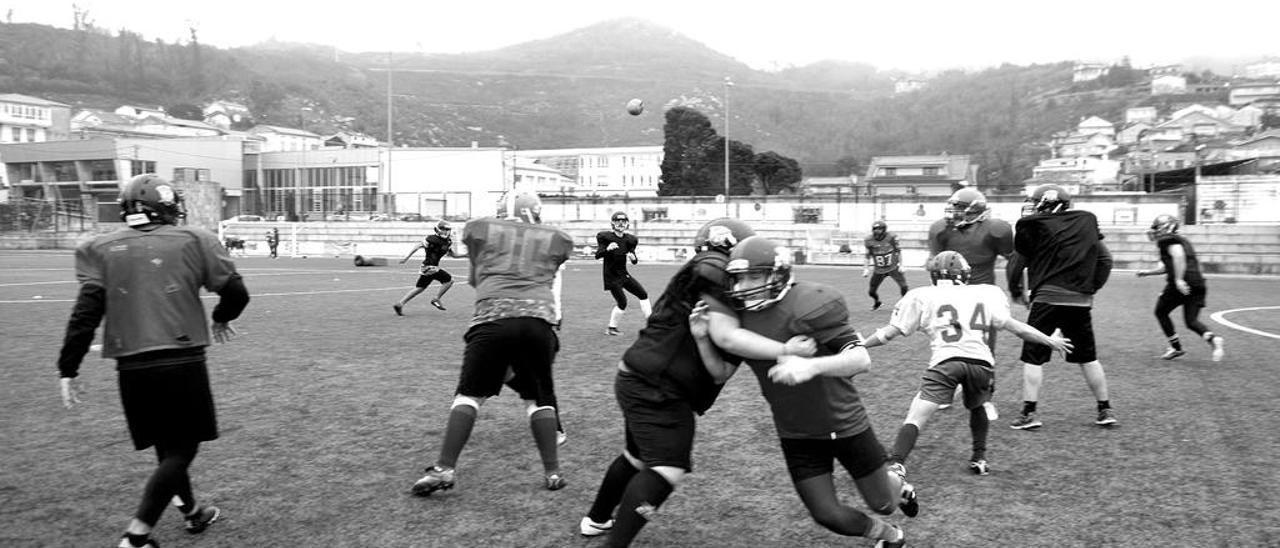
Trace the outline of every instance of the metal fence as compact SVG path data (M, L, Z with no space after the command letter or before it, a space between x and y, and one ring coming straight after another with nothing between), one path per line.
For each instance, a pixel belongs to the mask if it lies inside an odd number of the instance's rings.
M80 200L59 200L28 198L13 198L8 201L0 202L0 232L81 232L97 230L96 216L92 212L86 213Z

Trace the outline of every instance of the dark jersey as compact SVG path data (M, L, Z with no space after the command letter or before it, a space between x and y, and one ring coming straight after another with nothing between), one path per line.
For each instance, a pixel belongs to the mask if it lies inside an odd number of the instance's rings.
M1196 254L1190 242L1182 236L1177 234L1168 234L1158 238L1156 242L1160 255L1160 259L1165 269L1167 286L1176 287L1176 282L1173 262L1168 250L1171 245L1181 245L1185 256L1185 263L1184 280L1192 287L1205 287L1205 281L1200 269Z
M528 317L540 318L554 324L559 320L554 300L553 283L560 266L571 256L573 249L572 237L563 231L549 226L495 218L485 218L468 222L464 229L463 241L467 246L471 265L469 281L475 290L476 305L471 325L505 318Z
M624 352L623 359L628 368L662 390L668 398L687 400L696 412L702 413L711 407L722 388L707 371L689 329L688 318L696 302L704 295L719 296L728 288L728 277L724 270L728 257L719 251L704 251L697 254L680 268L656 302L644 328L640 330L637 340ZM741 361L730 357L730 361Z
M423 266L438 266L440 261L450 250L452 246L452 240L435 234L430 234L418 246L424 250Z
M623 283L630 277L627 270L628 253L633 253L638 245L638 238L634 235L625 233L620 236L611 230L599 232L596 237L597 244L595 259L603 259L602 272L604 290L609 290ZM606 249L610 243L616 243L618 247L611 251Z
M1021 291L1021 276L1012 274L1015 266L1027 268L1031 292L1035 294L1042 286L1047 285L1087 295L1095 294L1106 282L1109 277L1112 262L1095 217L1090 211L1070 210L1054 214L1039 213L1021 218L1016 225L1015 250L1018 255L1017 265L1011 263L1009 281L1010 291L1016 295Z
M202 347L210 345L210 333L200 296L200 288L217 293L237 274L234 264L214 233L188 226L160 225L151 230L123 229L98 237L79 246L76 252L76 275L81 284L103 287L106 297L102 357L121 358L149 351Z
M1008 257L1013 250L1013 232L1008 222L997 219L988 219L960 227L954 227L945 218L932 223L929 232L929 244L931 256L944 251L957 251L969 262L972 270L969 284L995 284L995 263L998 256Z
M886 233L883 238L877 239L873 236L865 237L864 246L871 257L875 273L884 274L891 272L899 268L900 254L900 248L896 234Z
M795 386L776 383L769 378L768 371L776 364L776 360L746 360L758 379L763 395L770 405L778 435L785 439L828 439L850 437L867 430L870 426L868 417L851 377L819 376ZM841 293L825 285L801 281L792 286L780 301L760 311L744 311L738 314L743 328L778 341L785 341L796 335L808 335L814 339L818 348L816 356L835 355L851 345L862 345L861 338L849 321L847 306ZM712 305L713 309L730 314L735 312L719 302Z

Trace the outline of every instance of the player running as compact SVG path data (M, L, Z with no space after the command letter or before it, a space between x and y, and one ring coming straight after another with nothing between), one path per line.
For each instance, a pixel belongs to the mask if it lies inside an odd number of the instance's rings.
M627 272L627 261L633 265L639 262L634 250L638 247L638 238L634 235L625 232L629 226L629 219L625 212L617 211L611 217L611 230L599 232L596 237L597 245L594 258L603 260L602 273L604 290L609 292L614 299L615 305L611 310L606 330L607 335L615 336L620 334L618 324L628 306L627 298L624 292L629 292L639 300L642 313L646 319L651 314L652 308L647 292L641 284Z
M392 306L396 314L403 316L403 307L412 299L423 292L433 280L441 284L436 296L431 302L433 306L442 311L446 309L441 300L453 285L453 280L450 273L439 267L439 262L445 254L455 258L464 257L453 250L452 227L448 221L440 220L434 229L434 233L429 235L416 245L404 259L400 260L398 264L403 264L420 249L424 251L424 256L420 270L420 274L414 287Z
M926 266L933 285L912 290L896 305L889 323L867 338L865 344L868 348L882 345L900 335L908 336L918 331L929 336L932 352L919 391L912 400L904 424L900 427L890 458L893 462L890 469L906 477L905 462L915 444L920 431L941 405L951 403L956 386L963 386L964 407L970 412L969 423L972 436L972 451L968 465L971 472L988 476L989 467L985 457L990 420L996 419L994 406L990 401L995 385L994 359L988 340L997 329L1004 329L1031 343L1045 345L1064 354L1072 348L1070 342L1058 336L1048 336L1011 317L1007 298L1000 288L989 285L968 285L972 269L962 255L953 251L944 251L930 259Z
M908 291L908 286L904 276L900 269L901 261L901 251L896 234L888 232L886 222L879 220L872 223L872 235L863 240L866 251L866 262L861 275L866 278L874 268L874 273L869 282L868 294L873 300L871 310L878 310L882 305L878 295L878 289L885 277L892 278L898 285L900 289L900 295L905 295Z
M566 484L558 462L556 397L551 368L560 346L554 327L560 324L560 268L573 252L573 239L564 231L540 224L541 200L533 193L512 191L503 196L499 209L500 216L469 221L464 230L463 241L468 247L471 266L470 282L476 293L475 312L466 335L463 362L455 396L449 412L438 459L412 487L413 494L421 496L455 487L455 466L476 422L481 405L490 397L497 396L506 382L526 403L526 411L534 440L543 465L546 490L559 490Z
M1181 223L1171 215L1159 215L1154 220L1148 233L1148 238L1156 243L1160 253L1161 268L1136 272L1137 277L1165 275L1167 284L1157 300L1155 314L1161 329L1170 345L1160 357L1166 360L1172 360L1185 354L1169 314L1177 307L1182 306L1185 325L1208 343L1211 349L1211 359L1215 362L1221 361L1224 355L1224 341L1222 337L1214 334L1199 319L1199 313L1204 308L1207 291L1207 285L1201 272L1196 254L1190 242L1177 232Z

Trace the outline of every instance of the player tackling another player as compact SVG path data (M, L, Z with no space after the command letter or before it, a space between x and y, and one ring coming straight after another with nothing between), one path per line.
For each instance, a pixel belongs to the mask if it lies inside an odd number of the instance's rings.
M1199 319L1199 314L1206 304L1207 287L1194 249L1189 241L1178 233L1180 222L1170 215L1159 215L1154 220L1148 232L1149 239L1155 242L1159 251L1161 267L1137 272L1138 277L1165 275L1166 284L1157 301L1155 313L1160 327L1170 345L1160 357L1166 361L1177 358L1186 354L1169 315L1175 308L1182 306L1185 325L1203 339L1211 347L1211 361L1221 361L1224 356L1224 342L1222 337L1214 334Z
M881 345L899 336L921 331L929 337L932 353L919 390L911 402L905 421L899 431L890 457L893 462L891 469L905 477L905 461L915 445L920 431L940 406L951 402L957 386L963 386L963 404L970 414L969 423L972 436L972 451L969 461L969 470L978 475L987 475L986 445L990 420L994 419L994 406L990 401L995 384L994 359L989 341L996 329L1003 329L1031 343L1044 345L1065 355L1072 347L1069 341L1059 336L1049 336L1010 316L1008 300L1002 290L990 284L968 285L972 270L962 255L954 251L944 251L930 258L926 266L934 285L913 289L896 305L889 323L867 338L865 345L869 348Z

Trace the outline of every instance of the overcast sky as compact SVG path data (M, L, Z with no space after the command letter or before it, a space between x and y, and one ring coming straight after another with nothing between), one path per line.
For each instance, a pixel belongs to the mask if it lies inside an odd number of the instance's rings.
M152 39L187 41L189 26L196 26L201 43L223 47L248 45L272 39L333 45L345 51L405 51L447 53L488 50L527 41L542 39L612 18L639 17L667 27L761 70L825 59L865 62L882 69L929 70L1076 60L1114 63L1127 55L1136 67L1177 62L1190 57L1251 57L1280 56L1276 22L1280 20L1280 0L1248 0L1223 4L1178 0L1076 0L1060 2L1001 0L789 0L782 2L658 0L639 2L556 0L365 0L344 3L289 0L147 1L137 0L0 0L0 15L12 21L72 27L74 4L87 11L91 23L114 32L126 27Z

